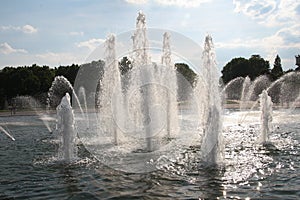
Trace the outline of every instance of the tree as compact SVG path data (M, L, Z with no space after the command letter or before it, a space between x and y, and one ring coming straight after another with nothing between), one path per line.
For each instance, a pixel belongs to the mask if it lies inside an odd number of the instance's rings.
M68 79L69 83L70 82L73 86L77 75L78 69L79 71L79 66L77 64L73 64L70 66L60 66L57 68L55 68L55 76L63 76Z
M241 57L237 58L233 58L232 60L223 67L222 73L222 77L221 77L224 83L225 84L232 80L233 79L239 77L244 77L249 76L251 80L253 80L259 76L265 74L269 74L270 69L269 64L269 62L265 60L258 55L253 55L248 59L246 59Z
M234 58L228 63L224 66L222 72L221 70L222 76L223 77L221 77L224 83L225 84L229 82L231 80L238 77L245 77L249 75L251 70L249 65L249 61L247 59L240 57L238 58Z
M261 75L266 75L270 73L270 68L269 61L267 61L260 57L260 55L253 55L249 58L250 72L249 76L253 81L256 78Z
M277 55L274 62L273 69L272 69L270 74L272 82L273 81L277 79L283 75L283 70L281 64L281 60L279 56L280 55Z

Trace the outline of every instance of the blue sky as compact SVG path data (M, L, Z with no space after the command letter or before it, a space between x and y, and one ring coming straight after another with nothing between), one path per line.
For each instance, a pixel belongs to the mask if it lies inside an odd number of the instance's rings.
M173 30L193 40L202 47L206 34L210 34L213 38L216 50L217 63L220 69L234 57L243 57L248 58L253 54L258 54L269 61L272 68L276 54L281 57L284 70L295 68L295 55L300 54L300 0L294 0L174 0L50 0L28 0L24 1L12 0L2 0L0 10L0 69L6 66L32 65L34 63L53 67L75 63L81 64L97 46L101 44L109 33L119 34L134 29L138 11L142 10L146 14L147 26L151 28L160 28Z

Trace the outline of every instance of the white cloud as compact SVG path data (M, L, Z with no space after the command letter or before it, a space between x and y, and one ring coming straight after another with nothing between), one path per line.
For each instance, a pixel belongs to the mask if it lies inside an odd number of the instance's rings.
M92 38L94 39L91 39L87 41L81 42L76 45L79 47L85 47L91 50L93 50L98 46L102 44L104 41L105 43L105 39L98 39Z
M235 4L235 12L242 12L242 13L255 19L258 18L262 18L267 15L271 13L275 10L276 6L276 0L259 0L261 1L253 0L233 0L233 4Z
M70 53L62 52L58 53L52 52L46 52L48 53L44 53L33 55L34 57L35 62L38 63L50 65L54 66L70 64L74 63L79 64L81 64L83 60L82 56L77 55Z
M23 49L15 49L9 45L9 44L5 42L5 43L0 44L0 52L3 54L7 55L13 53L27 53L27 51Z
M222 42L216 43L216 48L221 48L228 49L232 49L246 48L254 50L264 54L263 56L272 63L276 55L280 53L277 52L285 51L293 49L300 49L300 25L296 25L287 28L283 28L276 32L275 34L261 38L254 38L256 39L250 38L240 38L236 39L226 42Z
M263 0L259 1L255 0L232 0L235 7L234 11L244 14L266 26L280 26L288 24L295 24L299 23L300 17L298 12L297 14L297 9L300 5L300 1L296 0Z
M83 36L84 34L85 33L81 31L79 32L70 32L69 35L74 36Z
M26 34L32 34L37 32L38 31L37 28L36 28L32 26L27 24L28 25L21 26L23 27L17 26L10 26L12 25L6 26L1 26L0 29L2 31L20 31Z
M28 34L32 34L37 32L37 29L30 25L24 25L21 29L24 33Z

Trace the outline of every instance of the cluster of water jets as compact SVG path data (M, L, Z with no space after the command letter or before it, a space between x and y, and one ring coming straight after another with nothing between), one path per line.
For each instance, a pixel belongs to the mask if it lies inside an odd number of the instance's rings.
M149 53L145 15L141 12L137 16L136 29L132 37L133 41L132 67L126 87L123 87L116 52L116 39L115 35L109 35L105 43L105 68L103 77L99 81L99 86L95 96L97 104L97 121L104 135L110 138L112 144L117 146L125 143L134 144L131 152L153 152L160 149L165 144L180 137L180 132L177 96L177 76L171 57L171 35L167 32L163 34L163 43L161 63L152 62ZM216 64L215 54L212 37L206 36L202 56L202 70L194 91L198 105L199 133L194 134L201 134L201 158L205 163L216 164L222 161L224 148L222 136L222 119L221 94L219 84L218 70ZM69 81L61 76L57 76L53 82L48 94L48 107L57 105L57 124L54 132L59 135L59 157L67 161L75 159L77 155L77 134L74 113L71 105L69 92L73 96L73 103L78 104L81 115L89 123L85 89L80 87L77 94ZM289 74L272 83L260 93L261 121L261 142L267 142L270 124L272 120L272 102L269 94L274 87L288 88L288 80L295 74ZM248 106L248 102L254 98L254 103L259 101L253 97L258 85L269 84L263 76L253 82L248 78L239 77L228 83L223 90L223 94L227 93L233 85L242 83L242 88L240 100L240 109L244 109ZM13 139L1 126L0 130ZM59 91L65 91L61 95Z
M121 145L125 142L135 143L133 151L152 152L157 150L170 141L176 139L180 132L178 117L177 86L176 71L172 62L171 55L170 33L163 33L163 45L161 63L155 63L151 61L149 54L149 46L148 42L145 15L140 12L137 18L136 29L132 37L133 41L132 69L130 72L130 81L125 90L122 90L122 83L116 55L116 37L113 35L109 35L106 41L105 70L103 77L99 80L98 95L96 99L98 105L97 116L99 124L104 133L110 135L112 143L116 145ZM222 156L221 121L221 100L218 90L219 90L217 72L214 49L211 36L207 36L205 40L204 50L202 55L204 70L201 76L205 77L204 81L198 81L198 85L195 90L199 92L199 99L201 110L199 114L199 120L202 127L202 143L201 147L202 155L202 159L206 162L215 164L220 161ZM70 160L76 156L76 145L74 145L74 139L76 134L74 128L74 116L70 102L69 94L66 94L57 108L57 126L56 130L62 135L61 144L62 155L66 160ZM62 77L56 77L49 92L48 104L56 101L51 99L56 90L57 85L65 85L73 95L75 102L79 100L71 85ZM77 105L81 105L79 101ZM83 109L80 110L84 113Z
M226 84L222 91L222 94L225 99L235 99L239 105L239 111L247 110L246 114L242 118L238 123L243 123L244 120L247 114L254 109L259 106L261 113L261 133L258 142L264 144L269 144L269 134L271 131L271 125L273 117L273 107L279 109L284 108L288 108L289 112L292 112L299 105L300 97L300 89L299 84L300 72L289 72L273 82L270 81L267 75L263 75L258 77L253 81L248 77L238 77L232 80Z

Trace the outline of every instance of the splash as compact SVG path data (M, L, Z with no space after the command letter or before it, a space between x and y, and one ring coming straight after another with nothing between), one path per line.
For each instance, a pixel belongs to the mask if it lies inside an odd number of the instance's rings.
M205 112L206 110L204 121L204 133L202 141L201 148L202 160L206 163L213 165L222 162L223 152L223 145L221 131L222 127L221 112L221 97L219 93L218 76L215 58L215 53L213 44L211 36L208 35L205 39L204 49L202 57L203 61L204 75L207 88L205 96L200 98L206 98L206 107L204 107Z
M59 153L59 158L61 158L65 161L69 162L73 160L77 157L77 156L76 133L74 125L74 114L71 105L70 100L70 96L67 92L66 95L61 99L61 103L57 106L57 128L56 130L58 135L61 139L60 140L60 145L58 155Z
M261 119L261 136L259 140L261 144L262 142L263 144L269 142L269 138L270 128L272 120L272 108L273 102L272 104L271 98L268 94L266 90L262 90L264 91L260 94L260 101Z

